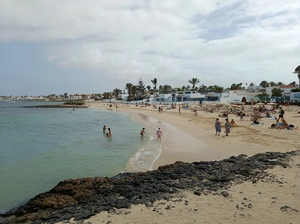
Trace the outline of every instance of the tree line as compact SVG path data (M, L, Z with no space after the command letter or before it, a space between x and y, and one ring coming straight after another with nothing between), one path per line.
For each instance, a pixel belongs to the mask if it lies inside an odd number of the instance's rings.
M105 92L101 94L94 94L96 99L110 99L114 97L118 100L121 100L121 95L128 93L128 101L135 100L142 100L150 96L148 93L157 94L166 94L170 93L175 90L179 92L188 90L201 92L202 91L207 91L212 92L221 93L225 90L240 90L253 87L256 85L253 83L243 85L243 83L234 83L229 87L225 89L221 86L217 85L213 85L207 86L203 84L197 87L196 85L200 83L200 78L193 78L188 80L189 85L176 88L172 88L172 86L168 85L159 85L157 89L158 82L158 78L154 78L150 80L153 85L152 87L149 85L145 85L141 78L140 79L135 86L133 83L125 83L125 89L123 90L116 88L111 92ZM260 82L259 86L265 88L269 86L280 86L285 84L281 82L276 83L272 81L270 82L264 80ZM274 88L272 91L272 95L277 96L281 96L281 90L278 88ZM296 74L299 80L299 89L300 87L300 65L292 72ZM294 81L288 84L291 85L296 86L296 82ZM294 90L298 92L298 89ZM263 93L259 95L266 94Z

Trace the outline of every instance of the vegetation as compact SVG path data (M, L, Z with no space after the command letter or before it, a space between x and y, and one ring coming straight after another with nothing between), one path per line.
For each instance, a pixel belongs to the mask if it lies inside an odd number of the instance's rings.
M237 90L242 89L242 83L238 83L238 84L233 83L230 88L230 90Z
M146 88L144 83L141 79L138 82L137 86L136 84L136 100L140 100L144 99L144 98L146 94Z
M291 92L300 92L300 88L294 88L296 89L292 89Z
M261 100L259 101L265 101L269 102L270 100L269 95L266 93L262 93L255 96L257 97Z
M81 105L84 103L83 100L89 99L102 100L115 98L113 99L121 100L121 94L128 94L127 101L149 99L149 95L154 93L157 97L159 93L163 94L167 94L174 93L176 90L179 94L183 94L185 90L186 91L209 92L222 93L224 90L224 87L216 85L207 86L202 83L199 87L195 86L201 81L197 78L192 78L188 80L189 85L175 88L167 84L161 85L157 88L157 77L150 80L153 85L153 88L149 85L146 86L141 78L136 85L130 83L126 83L124 91L118 88L113 89L112 92L97 93L92 95L78 94L77 93L73 95L66 93L59 95L51 94L47 96L47 99L54 100L80 99L81 101L75 100L69 101L64 104L77 105ZM270 86L279 88L272 88L272 96L276 96L278 97L282 96L282 90L278 87L285 84L281 82L276 83L271 81L262 80L259 85L263 88L266 88ZM298 88L295 81L288 84L297 87L291 90L291 92L300 92L300 65L295 68L293 73L297 74L299 80L299 84ZM230 87L226 88L225 90L241 90L245 89L242 83L232 83ZM269 96L265 93L261 93L256 96L264 100L269 100ZM257 89L254 83L250 83L249 87ZM246 89L249 84L245 83Z
M273 88L272 91L272 96L282 96L282 92L280 88Z
M187 81L191 84L192 84L192 89L195 89L195 85L199 83L201 81L197 78L192 78L192 79Z
M293 73L297 74L299 82L299 89L300 87L300 65L296 67Z
M157 78L155 78L152 80L151 81L154 86L154 89L153 87L154 91L158 89L156 87L157 85Z

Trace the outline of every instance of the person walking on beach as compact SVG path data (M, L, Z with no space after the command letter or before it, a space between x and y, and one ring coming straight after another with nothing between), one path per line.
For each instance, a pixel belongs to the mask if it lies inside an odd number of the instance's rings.
M180 113L181 108L179 104L178 111L180 115Z
M159 127L156 133L157 137L157 140L160 140L161 142L162 132L160 128Z
M280 107L279 114L279 119L283 120L284 113L285 113L283 109L281 108L283 107Z
M221 132L221 124L219 120L219 118L216 118L215 126L216 134L214 134L219 136Z
M103 133L107 132L106 131L106 126L104 124L103 129Z
M108 132L106 136L109 137L113 136L112 135L111 129L109 128L108 127Z
M226 135L224 136L228 136L228 135L230 132L230 123L228 122L228 118L226 118L225 129L225 131Z
M146 133L145 131L145 127L144 129L143 127L140 133L142 139Z

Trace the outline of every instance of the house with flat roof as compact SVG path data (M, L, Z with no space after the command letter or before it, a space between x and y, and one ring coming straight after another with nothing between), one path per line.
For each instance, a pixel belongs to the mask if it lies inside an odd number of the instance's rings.
M252 99L254 102L259 101L259 98L255 96L259 94L259 92L250 92L246 90L230 90L228 91L224 91L220 99L220 103L224 103L239 102L245 102L243 103L251 102Z

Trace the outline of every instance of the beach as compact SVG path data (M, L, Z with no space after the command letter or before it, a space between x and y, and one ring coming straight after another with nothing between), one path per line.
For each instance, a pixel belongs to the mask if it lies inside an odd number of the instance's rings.
M242 120L234 114L229 114L229 120L234 119L238 127L232 127L229 136L225 136L224 129L225 119L218 116L222 110L212 112L205 110L198 110L196 116L192 108L182 109L179 114L178 108L171 109L166 105L162 105L164 109L162 113L152 106L121 104L116 105L108 103L88 102L89 107L130 114L133 118L141 117L141 127L146 124L146 133L161 128L163 133L161 142L162 150L148 172L143 172L121 175L115 178L83 178L63 181L54 188L36 197L15 214L21 214L25 211L41 211L25 213L18 219L20 224L29 219L40 220L45 217L45 223L66 223L58 220L65 219L69 223L137 223L276 223L299 223L300 217L300 158L299 129L291 130L268 129L276 119L262 118L259 125L253 125L248 116ZM296 128L300 126L299 107L284 107L285 113L284 117L288 123L293 124ZM217 116L220 120L222 129L220 136L215 135L215 128L214 124Z
M189 191L183 191L181 196L170 201L157 201L154 206L149 208L144 205L136 205L128 209L124 209L114 213L103 212L88 219L84 222L99 223L225 223L300 223L300 158L298 154L290 163L289 168L276 167L267 171L275 176L276 180L263 181L256 183L246 182L232 186L229 190L230 198L212 194L198 196ZM274 119L262 118L262 125L252 125L248 116L241 120L237 116L230 114L229 120L234 119L238 127L232 127L229 136L225 137L224 128L225 119L220 118L222 129L220 136L215 136L214 123L220 112L211 112L199 111L196 116L191 109L181 109L180 115L178 109L164 109L163 113L158 113L157 108L132 105L119 105L116 110L133 113L138 113L160 120L159 124L169 124L180 130L181 136L168 136L167 140L162 141L163 149L153 168L178 161L188 162L223 159L235 155L245 154L251 156L258 153L273 152L287 152L300 149L299 136L300 130L285 130L269 129L272 123L275 123ZM299 107L295 106L283 107L285 113L284 118L296 127L300 126ZM109 107L105 104L93 103L90 107ZM201 148L194 145L198 142L203 144ZM176 137L178 144L171 144ZM192 141L185 141L187 136ZM273 115L278 116L278 113Z
M222 132L220 136L216 136L214 126L215 120L222 111L216 111L212 113L203 111L199 111L195 117L192 109L181 109L180 114L177 109L166 109L170 107L166 105L160 105L166 108L162 113L158 113L158 110L151 106L147 107L140 105L119 104L117 108L111 107L115 110L122 112L141 114L147 117L152 117L156 119L156 123L152 123L158 127L165 126L171 134L162 130L164 135L168 135L166 141L162 140L163 149L161 154L155 163L153 169L157 168L161 165L172 163L179 160L184 162L188 162L223 159L233 155L245 154L251 156L257 153L272 152L286 152L294 150L300 150L299 138L300 130L287 130L269 129L272 123L275 123L275 119L265 118L261 118L262 125L251 125L250 117L246 117L242 120L234 114L229 114L229 120L234 119L238 127L232 127L231 132L227 138L224 132L225 118L219 118L222 126ZM284 117L289 124L294 124L295 128L300 127L300 107L296 106L283 107L286 113ZM89 103L89 106L93 108L109 108L109 103L99 103ZM170 125L176 128L176 132L172 132L169 127ZM278 113L272 115L278 117ZM193 144L202 144L196 146Z

